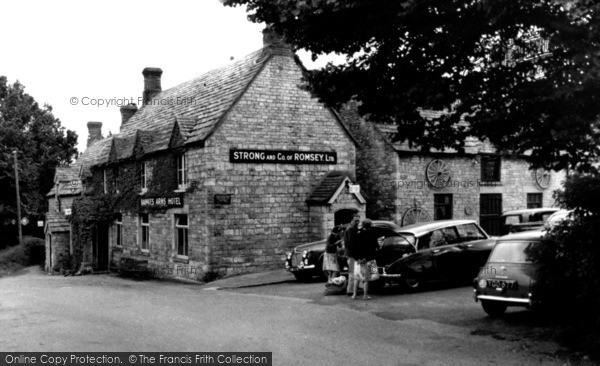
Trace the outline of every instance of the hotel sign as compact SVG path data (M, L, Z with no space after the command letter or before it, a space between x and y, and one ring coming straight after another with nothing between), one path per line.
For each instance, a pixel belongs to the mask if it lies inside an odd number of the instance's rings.
M244 150L230 149L230 163L254 163L259 164L263 163L286 164L337 164L337 152L303 151L277 150Z
M175 197L166 197L144 198L140 199L140 206L148 208L160 208L179 207L183 207L183 196L179 196Z

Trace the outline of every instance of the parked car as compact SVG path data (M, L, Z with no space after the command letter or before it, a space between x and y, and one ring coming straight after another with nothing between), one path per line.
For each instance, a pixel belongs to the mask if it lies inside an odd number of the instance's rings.
M486 264L480 270L478 275L473 282L474 290L474 301L480 302L485 312L491 316L500 316L505 312L508 306L522 306L530 308L536 305L538 301L532 289L536 276L537 265L532 262L528 254L531 248L540 244L544 231L530 231L526 232L510 234L499 239L490 255Z
M569 215L574 211L570 210L562 210L562 209L549 216L544 226L545 230L550 230L564 220L568 220L570 217Z
M304 282L310 280L315 277L325 279L326 277L322 270L323 260L327 239L325 239L297 246L290 252L286 253L285 265L285 269L293 274L297 280ZM386 237L398 236L401 228L391 221L374 220L372 226L381 243ZM339 262L342 274L347 273L348 269L343 247L338 250L339 258Z
M399 230L400 238L389 238L385 239L376 256L381 279L373 283L373 287L380 287L387 282L396 282L406 286L410 290L415 290L424 286L427 282L453 280L469 282L478 272L479 268L485 263L495 243L495 239L490 237L474 220L442 220L411 225L403 227Z
M519 232L531 230L538 230L543 227L547 219L553 214L560 210L557 208L537 208L535 209L527 209L515 210L506 212L501 215L500 223L501 227L500 232L502 236L513 232Z

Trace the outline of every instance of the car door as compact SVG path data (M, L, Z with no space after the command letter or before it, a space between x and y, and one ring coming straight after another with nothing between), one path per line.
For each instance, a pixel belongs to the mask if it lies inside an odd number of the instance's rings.
M466 223L468 224L457 225L456 227L459 237L460 246L463 248L462 256L463 256L462 264L467 272L465 275L468 277L474 273L476 275L480 267L484 266L496 241L495 239L490 239L476 223Z
M455 227L452 226L432 231L430 238L430 245L434 270L432 274L433 279L445 280L459 278L463 270L463 263L464 259L462 255L464 250L459 244L459 237Z
M408 233L399 233L408 238L415 238L416 243L414 244L416 252L407 256L403 256L397 260L388 265L389 273L399 273L404 274L417 275L426 279L429 278L433 270L433 264L431 250L429 247L429 237L427 234L423 236L417 237Z

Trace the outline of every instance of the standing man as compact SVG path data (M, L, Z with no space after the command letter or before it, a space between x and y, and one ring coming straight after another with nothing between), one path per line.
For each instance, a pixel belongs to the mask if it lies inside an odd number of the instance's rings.
M348 282L346 294L348 296L352 296L354 292L354 265L355 267L354 252L358 244L358 236L359 232L358 227L360 220L360 215L356 214L352 216L352 218L349 227L345 231L343 237L344 244L345 248L345 253L347 258L348 272Z

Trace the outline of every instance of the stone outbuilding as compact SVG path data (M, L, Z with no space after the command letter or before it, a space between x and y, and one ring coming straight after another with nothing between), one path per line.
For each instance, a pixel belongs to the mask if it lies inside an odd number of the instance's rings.
M500 215L506 211L525 208L554 207L553 191L562 187L566 172L549 172L542 169L531 169L523 157L501 156L491 144L472 138L466 141L464 152L460 153L452 149L426 153L414 148L409 147L408 143L393 142L398 128L394 125L373 124L358 116L354 107L350 103L341 113L350 130L359 141L359 148L357 152L357 179L368 197L367 212L370 217L394 220L402 226L420 221L448 219L474 219L491 235L500 235ZM433 111L421 111L423 117L437 118L441 112Z

